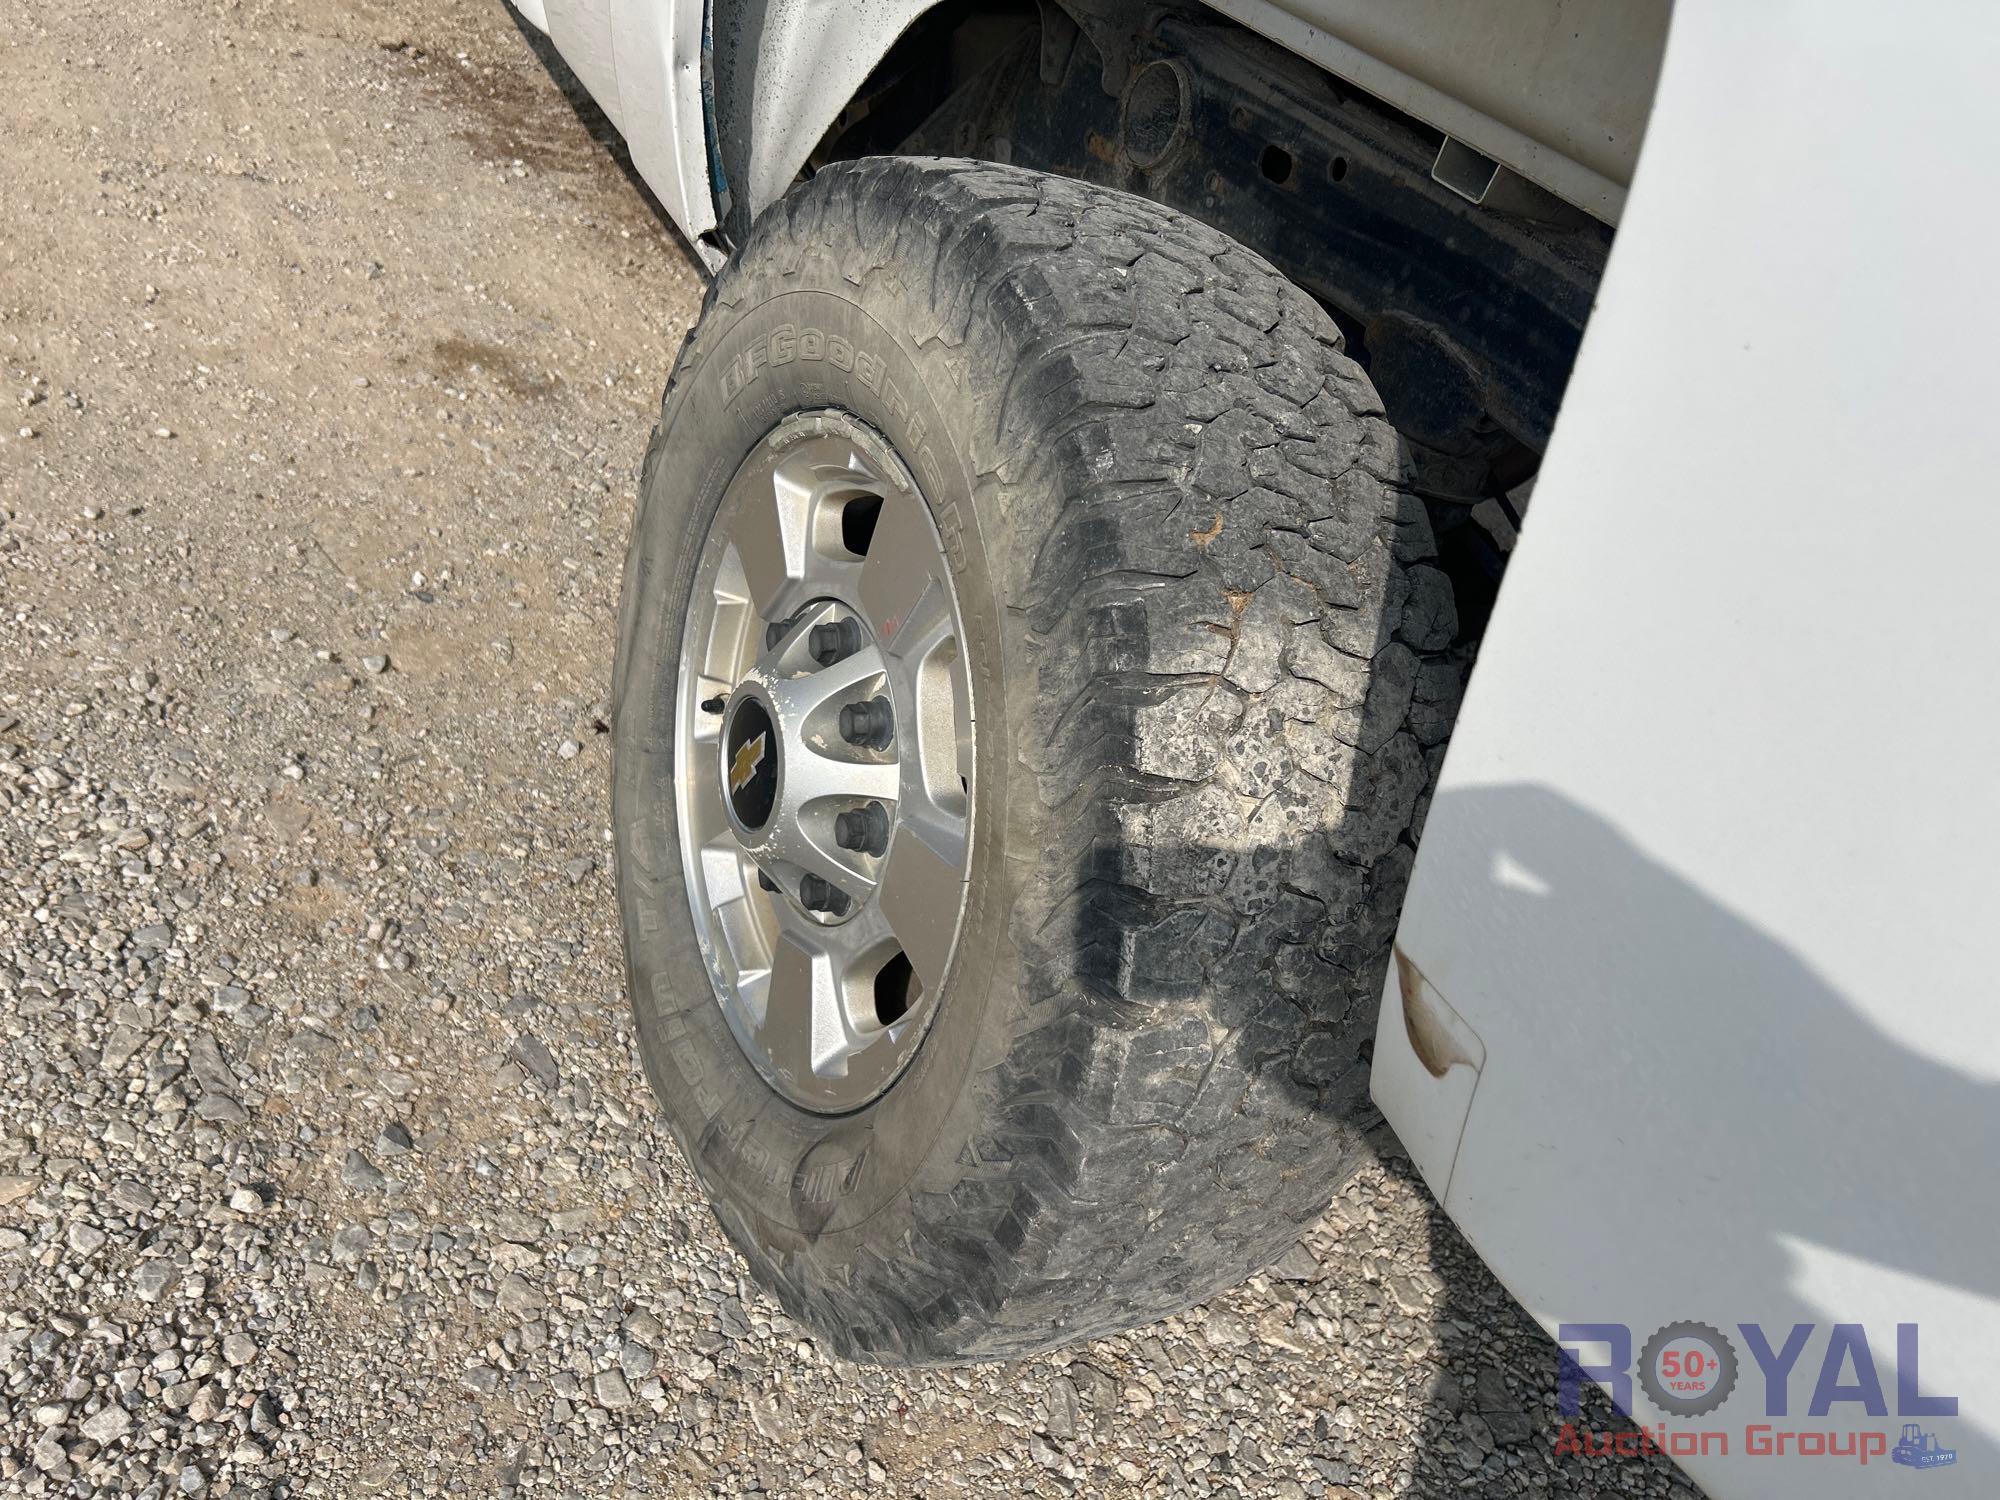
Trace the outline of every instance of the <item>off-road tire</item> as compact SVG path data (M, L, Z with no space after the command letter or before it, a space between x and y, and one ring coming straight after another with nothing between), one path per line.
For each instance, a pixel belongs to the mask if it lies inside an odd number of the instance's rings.
M1395 433L1324 310L1258 256L1209 227L1130 195L971 160L882 159L828 168L767 212L719 279L678 360L646 459L622 602L614 740L619 893L642 1052L666 1116L732 1241L790 1313L852 1358L913 1362L1013 1356L1157 1319L1245 1277L1282 1253L1365 1157L1368 1058L1380 988L1424 805L1459 693L1452 599ZM915 471L945 539L964 618L976 717L973 866L960 942L930 1030L909 1068L879 1101L844 1117L808 1113L773 1092L730 1036L696 950L675 831L672 752L676 654L700 541L732 472L785 413L833 405L884 433ZM852 368L798 356L806 328L849 340Z

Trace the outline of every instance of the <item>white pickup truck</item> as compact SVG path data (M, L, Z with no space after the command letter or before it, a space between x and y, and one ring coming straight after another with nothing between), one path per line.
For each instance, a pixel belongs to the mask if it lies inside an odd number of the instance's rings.
M2000 42L1990 10L1753 5L1658 0L1214 0L522 0L627 138L636 165L715 277L645 458L616 663L615 820L631 994L659 1099L734 1242L789 1310L857 1359L1012 1357L1166 1315L1269 1263L1323 1209L1386 1117L1445 1209L1554 1338L1551 1400L1594 1380L1705 1488L1732 1497L1989 1492L2000 1451L2000 1045L1989 962L2000 878L2000 736L1989 565L2000 549L1988 444L2000 317L1987 264L2000 227L1986 161Z

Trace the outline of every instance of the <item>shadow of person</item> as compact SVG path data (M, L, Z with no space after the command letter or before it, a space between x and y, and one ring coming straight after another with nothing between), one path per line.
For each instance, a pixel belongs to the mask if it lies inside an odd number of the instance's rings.
M1660 862L1602 817L1545 786L1497 784L1442 792L1423 836L1425 868L1452 881L1450 901L1427 900L1407 916L1399 941L1488 1049L1446 1197L1451 1215L1472 1226L1492 1271L1549 1321L1628 1323L1636 1348L1666 1321L1700 1319L1726 1331L1741 1364L1734 1394L1703 1425L1885 1431L1892 1445L1900 1429L1896 1323L1920 1324L1924 1394L1957 1393L1944 1367L1972 1365L1964 1351L1990 1346L2000 1274L1990 1241L2000 1218L1991 1164L2000 1139L2000 1087L1946 1062L1954 1038L1897 1034L1832 986L1808 960ZM1850 1460L1749 1458L1732 1445L1732 1493L1863 1494L1882 1481ZM1990 1486L1997 1452L1969 1421L1925 1420L1959 1456L1956 1466L1927 1476L1926 1494ZM1740 1324L1756 1323L1776 1351L1796 1324L1817 1325L1791 1374L1786 1414L1778 1416ZM1810 1411L1833 1323L1863 1324L1874 1381L1852 1353L1839 1361L1834 1402L1819 1416ZM1448 1320L1460 1268L1444 1267Z

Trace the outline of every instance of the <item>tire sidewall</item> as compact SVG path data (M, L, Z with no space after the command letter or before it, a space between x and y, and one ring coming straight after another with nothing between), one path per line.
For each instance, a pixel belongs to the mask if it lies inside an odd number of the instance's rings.
M794 276L781 288L752 288L700 330L670 395L640 500L625 583L616 684L613 808L629 984L646 1064L671 1125L725 1216L740 1215L758 1248L842 1260L872 1222L904 1201L932 1162L942 1189L978 1119L967 1085L1005 1036L1002 997L1013 990L1005 938L1006 712L996 591L976 503L977 475L963 438L971 418L964 379L940 351L909 350L846 288L805 286ZM912 471L943 540L958 599L975 714L973 851L966 911L937 1010L913 1059L882 1097L850 1115L819 1115L792 1105L766 1083L736 1042L713 992L691 918L673 797L676 687L682 632L704 540L730 480L745 459L788 414L827 407L847 411L881 432Z

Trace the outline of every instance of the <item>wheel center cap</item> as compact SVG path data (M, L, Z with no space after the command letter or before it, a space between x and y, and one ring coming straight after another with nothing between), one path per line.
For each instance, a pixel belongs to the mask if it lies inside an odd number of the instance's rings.
M729 804L739 824L748 831L761 830L771 818L779 779L779 738L768 708L756 698L741 694L732 708L724 741L724 777Z

